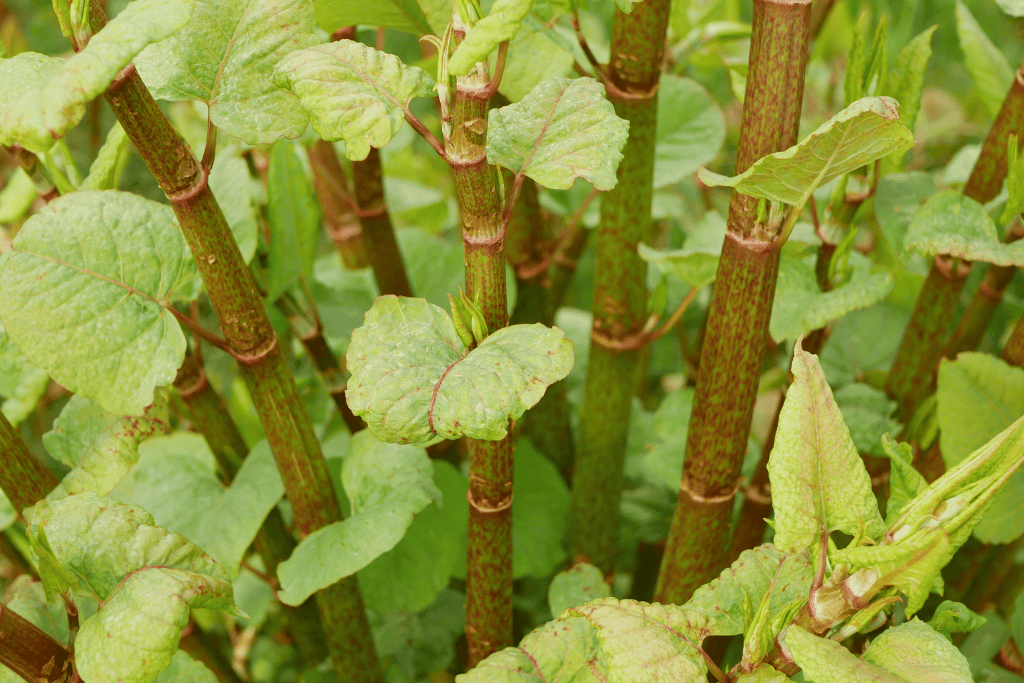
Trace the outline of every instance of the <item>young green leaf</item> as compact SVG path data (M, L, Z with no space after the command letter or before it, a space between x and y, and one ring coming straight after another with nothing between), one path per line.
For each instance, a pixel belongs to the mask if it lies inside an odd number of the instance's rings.
M152 525L152 518L143 510L104 499L89 492L55 501L44 501L26 511L29 538L41 564L39 569L49 598L69 587L92 594L103 604L100 610L82 623L76 642L76 663L83 679L100 682L149 683L170 662L188 618L190 607L203 607L238 614L227 573L197 547L182 537Z
M13 248L0 256L0 315L9 335L32 362L47 370L58 383L101 404L105 410L122 415L139 415L153 400L154 388L171 383L184 356L185 340L177 321L168 309L170 302L192 286L197 269L169 207L128 193L83 191L60 197L26 222L13 241Z
M994 118L998 113L1008 90L1014 79L1014 71L999 47L993 44L965 4L959 0L956 4L956 23L960 44L966 58L965 65L977 85L982 101L990 116Z
M320 228L320 213L319 206L313 194L313 188L297 156L294 143L280 139L271 149L267 185L267 215L270 231L269 271L266 297L268 301L275 301L302 276L307 278L311 275L317 247Z
M600 569L593 565L585 563L579 563L558 574L553 578L548 590L548 601L552 615L560 615L567 609L582 605L596 599L611 597L611 590Z
M688 233L683 247L679 250L665 251L654 250L643 243L638 244L638 252L642 259L655 266L663 273L669 273L693 287L700 289L714 281L716 274L726 229L726 221L717 211L707 211L702 218Z
M281 137L296 138L305 130L307 123L292 93L274 84L273 69L286 54L319 43L314 33L312 3L294 0L197 0L191 20L181 31L144 51L134 63L155 97L174 101L191 100L206 102L213 125L251 145L271 143Z
M491 162L527 176L544 186L555 189L569 189L578 178L584 178L600 190L611 190L616 184L616 172L628 134L628 122L617 117L611 104L604 96L604 88L595 80L588 78L571 79L553 78L542 82L519 102L490 112L488 125L487 156Z
M653 187L657 189L678 183L695 173L701 165L708 163L716 157L725 138L725 123L720 109L704 88L691 79L666 74L659 80L658 97L657 130L656 134Z
M137 0L132 2L91 39L84 49L68 59L51 58L37 53L23 53L9 59L0 60L0 81L4 86L0 91L0 145L19 145L33 152L46 152L82 119L87 104L102 93L120 72L148 45L172 35L186 24L193 11L193 0Z
M792 370L794 378L780 414L778 431L769 463L776 527L775 543L781 550L795 552L814 547L821 534L838 530L856 537L880 538L885 530L871 487L871 482L820 367L817 357L802 350L798 342L794 355Z
M848 281L828 291L822 291L817 281L813 265L784 251L781 260L769 329L773 339L777 342L793 340L844 316L851 311L869 307L882 300L892 291L895 281L891 273L875 268L870 259L856 252L850 254L852 275Z
M982 261L1004 266L1011 265L1024 266L1024 242L1004 243L999 239L998 231L994 222L981 204L953 190L944 190L934 195L918 210L907 231L904 246L908 249L915 248L927 255L945 254L973 261Z
M22 168L18 168L8 179L6 184L0 191L0 223L13 223L21 220L29 210L39 193L32 180Z
M329 141L344 140L348 158L355 160L365 159L371 147L380 148L388 144L403 125L410 101L415 97L432 95L435 82L424 70L404 65L397 57L352 41L343 40L295 52L282 60L276 69L274 79L280 86L294 92L304 112L321 138Z
M147 407L142 417L120 416L106 412L96 403L79 395L73 396L54 424L54 429L43 436L44 445L52 456L73 468L64 478L59 486L46 497L51 500L89 491L104 497L126 476L139 459L139 444L154 434L165 433L170 430L170 415L166 398L161 394L151 406Z
M848 106L865 95L864 90L863 76L867 57L867 36L871 14L871 9L865 6L861 8L856 21L851 39L844 78L844 89L845 101Z
M365 419L377 438L399 443L426 444L438 438L457 438L461 436L492 440L504 438L511 420L517 419L540 399L548 386L567 375L573 363L572 345L560 330L537 325L515 325L494 332L468 354L449 316L440 308L421 299L380 296L366 315L364 325L353 332L347 355L347 366L352 373L346 394L351 410Z
M227 488L215 477L213 457L204 439L193 433L177 432L169 436L149 439L139 447L140 459L129 478L113 495L126 502L142 506L153 515L156 524L185 537L202 548L225 568L231 576L236 576L241 562L267 515L284 494L283 485L267 442L263 440L253 448Z
M892 97L900 104L900 120L906 128L913 132L920 107L925 75L931 54L931 39L939 25L934 25L924 30L909 42L900 53L886 83L883 93Z
M953 633L969 633L975 631L985 624L987 619L977 614L962 604L954 601L945 600L936 607L932 618L927 624L950 641Z
M129 149L129 140L123 128L118 122L108 132L106 139L90 169L88 175L77 189L82 190L92 189L101 190L116 189L122 171L126 162Z
M938 376L938 417L943 458L950 468L962 461L1024 413L1024 371L988 354L961 353L955 361L942 360ZM1024 470L1018 470L996 496L973 533L984 543L1007 543L1024 534L1024 518L1020 513L1020 502L1024 496Z
M28 417L37 406L49 383L49 376L47 372L31 363L10 339L0 322L0 395L3 399L0 410L12 425L17 426Z
M433 466L423 449L380 442L366 431L354 435L342 469L342 482L352 507L349 518L318 530L301 541L289 559L279 565L278 574L281 584L280 598L285 604L298 605L316 591L360 570L399 542L417 514L432 502L441 500L441 493L433 482Z
M928 484L924 478L912 464L913 454L912 446L906 443L897 443L887 434L881 439L885 454L889 459L891 464L890 477L890 495L887 507L886 524L891 525L898 517L907 504L927 488Z
M509 46L505 67L499 87L499 92L504 95L512 102L517 102L527 96L537 84L549 78L566 77L572 72L573 66L572 43L531 13L527 15L522 25Z
M357 25L368 25L399 30L419 36L433 34L442 35L448 22L451 18L452 8L450 0L442 2L434 2L411 0L382 0L372 3L367 3L362 0L325 0L314 3L315 18L318 26L330 34L342 27Z
M257 247L257 228L250 182L251 178L246 161L234 150L229 153L222 149L217 155L208 180L210 188L222 209L233 236L246 263L252 260Z
M490 53L502 42L512 40L531 7L533 0L495 0L487 16L482 18L466 32L465 36L448 61L448 72L453 76L466 76L478 62L485 61Z

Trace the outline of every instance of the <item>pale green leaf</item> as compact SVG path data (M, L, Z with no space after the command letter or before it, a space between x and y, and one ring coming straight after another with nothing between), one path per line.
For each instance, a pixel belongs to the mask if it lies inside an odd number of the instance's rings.
M280 600L289 605L300 604L316 591L360 570L399 542L417 514L432 502L441 500L441 493L433 482L433 467L423 448L381 443L365 430L354 436L342 468L342 482L352 507L344 521L334 523L314 532L301 541L289 559L278 565L278 576L281 583Z
M956 4L956 23L960 44L965 56L965 64L979 90L982 101L990 116L994 118L998 113L1005 97L1014 79L1014 71L1001 50L990 40L965 4L958 0Z
M906 128L913 132L920 107L925 75L930 57L932 53L931 46L932 37L939 26L935 25L924 30L909 42L900 53L894 66L889 75L884 92L892 97L900 104L900 120Z
M1000 240L995 223L981 204L953 190L946 190L935 194L918 210L907 231L904 247L917 249L926 255L944 254L974 261L982 261L1003 266L1011 265L1024 266L1024 242L1018 241L1007 245Z
M1020 0L996 0L996 2L1007 15L1014 17L1024 17L1024 1Z
M87 104L105 91L120 71L125 67L148 45L175 33L185 25L193 11L192 0L134 0L93 37L82 51L65 60L32 53L23 53L10 59L0 60L0 81L4 86L0 91L0 145L19 145L35 152L46 152L82 119Z
M573 64L572 45L553 29L540 20L533 14L528 14L519 30L509 47L505 67L498 91L512 102L517 102L526 97L537 84L549 78L566 77L572 72Z
M382 295L367 313L364 325L354 331L347 353L347 367L352 373L346 393L352 411L365 419L375 435L393 442L423 444L437 438L457 438L461 436L491 440L504 438L511 420L517 419L540 399L549 385L567 376L573 361L572 346L562 331L538 324L506 327L491 334L475 349L467 353L446 311L423 300Z
M892 291L895 281L891 273L876 268L870 259L856 252L851 252L849 261L851 276L845 283L827 291L822 291L818 283L813 265L784 251L781 258L769 329L773 339L777 342L790 341L820 328L852 311L869 307L882 300Z
M885 530L871 487L871 482L820 367L817 357L802 350L798 344L794 352L792 370L794 377L781 412L774 446L769 463L776 529L775 542L782 551L800 551L815 545L821 534L838 530L851 535L879 539Z
M268 444L263 440L253 448L227 488L216 477L213 458L204 439L197 434L178 432L169 436L149 439L141 446L139 463L116 495L127 502L142 506L152 514L157 524L183 536L202 548L233 576L237 575L241 561L270 510L274 508L285 492Z
M217 679L211 670L207 668L205 664L195 660L183 651L180 650L174 654L170 664L160 672L156 679L155 683L217 683Z
M9 527L17 520L19 516L4 493L0 490L0 531L6 530Z
M252 203L251 178L246 161L236 152L228 154L224 149L216 157L208 180L210 188L223 211L233 236L246 263L252 260L257 247L257 225Z
M1024 371L988 354L966 352L959 355L955 361L943 360L939 367L937 396L942 456L949 468L956 465L1024 414ZM997 494L974 532L983 543L1007 543L1024 534L1024 517L1020 512L1020 502L1024 497L1024 470L1020 470L1011 476L1004 489Z
M682 249L670 251L660 251L653 249L642 243L638 244L638 252L642 259L656 266L661 272L673 275L691 286L699 289L709 284L715 279L720 255L726 232L726 220L715 211L708 211L688 233Z
M421 69L405 65L396 56L381 52L357 42L343 40L295 52L280 62L275 73L275 82L295 93L302 108L320 137L329 141L344 140L346 153L353 160L365 159L371 147L380 148L388 144L403 125L409 102L416 97L432 95L434 80Z
M797 144L784 151L769 155L757 161L742 174L729 178L701 169L697 175L706 185L734 187L738 192L754 197L801 207L813 190L844 174L855 170L883 156L908 149L914 144L913 135L899 121L898 104L888 97L866 97L852 103Z
M816 636L793 624L784 632L784 641L793 659L803 671L804 679L810 683L849 683L853 681L860 683L908 683L905 679L879 666L855 656L838 642Z
M706 90L694 80L667 74L660 79L658 90L658 109L655 148L653 188L660 188L680 182L695 173L699 167L713 160L717 155L725 138L725 124L721 111Z
M903 680L913 683L972 683L973 679L966 659L948 640L927 624L916 618L899 626L885 630L873 640L863 655L863 659L897 674Z
M29 210L38 195L38 192L32 180L20 166L8 179L6 184L0 191L0 223L13 223L22 219Z
M0 315L10 337L33 363L47 370L59 384L96 401L112 413L138 415L153 401L154 388L171 383L184 356L185 340L177 321L167 308L180 291L190 287L197 269L169 207L131 194L114 191L81 191L58 198L25 223L13 242L13 249L0 255Z
M927 488L928 483L913 465L913 451L910 444L904 443L897 444L892 438L885 436L882 441L884 453L890 460L890 494L887 506L886 524L890 525L899 517L900 513L908 503Z
M308 278L311 274L318 244L321 214L310 182L297 156L294 143L281 139L271 148L267 184L267 217L270 228L269 268L266 299L274 302L301 277Z
M448 72L453 76L466 76L478 62L485 61L490 53L503 41L510 41L515 35L531 7L533 0L495 0L488 14L471 27L448 61Z
M43 436L44 445L54 457L74 467L56 488L48 494L47 499L52 500L86 492L105 496L125 477L139 459L139 444L154 434L167 433L170 429L169 405L164 395L159 395L153 405L147 407L141 417L115 415L106 412L96 403L77 394L68 403L54 424L54 429Z
M944 600L935 608L932 619L927 623L934 629L948 640L954 633L969 633L978 629L986 623L987 619L979 615L960 603L948 600Z
M792 680L787 676L769 665L766 664L754 670L751 674L742 674L736 679L736 683L786 683Z
M10 339L0 322L0 398L2 398L2 412L12 425L17 426L28 417L37 406L49 383L49 376L46 371L31 363Z
M363 0L319 0L314 5L315 18L318 26L331 34L339 28L354 25L367 25L394 29L417 35L442 34L452 14L452 6L450 1L446 2L447 12L430 11L426 13L416 0L381 0L369 4Z
M78 189L83 190L91 189L100 190L116 189L120 174L123 170L130 147L128 137L120 123L115 123L108 133L105 142L98 152L95 160L90 167L88 176L84 179Z
M604 87L591 78L553 78L542 82L519 102L490 112L488 125L487 156L491 162L527 176L544 186L555 189L569 189L578 178L584 178L600 190L609 190L617 184L616 171L622 158L621 151L628 136L628 122L616 116L612 104L604 97Z
M611 588L605 580L603 574L600 569L593 565L585 563L579 563L558 574L553 578L548 590L548 601L552 615L560 615L567 609L579 606L596 599L611 597Z
M288 53L320 43L314 33L312 3L301 0L197 0L191 20L183 30L144 51L134 62L156 98L178 101L196 100L207 103L212 122L222 130L252 145L270 143L281 137L296 138L305 130L307 122L292 93L275 85L273 78L274 68Z
M624 13L628 14L632 11L633 6L639 2L643 2L643 0L615 0L616 6Z

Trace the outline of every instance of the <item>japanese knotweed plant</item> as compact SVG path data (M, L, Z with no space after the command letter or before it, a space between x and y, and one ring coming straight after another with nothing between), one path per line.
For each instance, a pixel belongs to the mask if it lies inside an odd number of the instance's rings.
M930 593L942 593L941 569L971 534L998 493L1024 462L1024 414L929 486L909 464L909 447L886 438L883 445L893 465L892 493L884 519L871 490L871 482L815 355L803 351L798 340L792 367L794 380L785 401L769 466L775 511L775 541L748 551L683 605L666 605L608 598L598 573L581 566L558 577L550 589L555 620L527 635L519 646L492 655L460 681L547 680L657 680L704 682L710 669L719 681L784 681L801 670L804 680L820 683L847 681L973 681L968 662L949 640L950 633L976 629L984 620L957 603L942 602L928 623L914 618ZM742 659L730 670L722 672L701 646L707 637L743 635ZM870 633L871 644L858 656L839 643L857 632Z

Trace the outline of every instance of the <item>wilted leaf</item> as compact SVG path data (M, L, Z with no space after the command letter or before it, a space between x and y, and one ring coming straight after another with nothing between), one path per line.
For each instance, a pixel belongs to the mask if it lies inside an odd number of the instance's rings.
M448 61L448 72L454 76L465 76L471 71L477 62L485 61L487 57L501 42L512 40L532 5L533 0L495 0L487 16L483 17L467 31L464 38Z

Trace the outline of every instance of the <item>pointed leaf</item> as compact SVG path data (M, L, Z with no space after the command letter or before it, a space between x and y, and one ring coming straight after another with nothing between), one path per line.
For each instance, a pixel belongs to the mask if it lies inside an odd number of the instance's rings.
M23 53L12 58L0 60L0 81L4 86L0 91L0 145L18 145L35 152L46 152L82 119L87 104L102 93L120 72L148 45L175 33L185 25L193 11L192 0L137 0L132 2L91 39L84 49L67 60L54 58L34 53Z
M120 123L115 123L108 133L106 139L90 169L88 175L77 189L82 190L92 189L101 190L116 189L120 174L126 162L129 148L129 138Z
M197 269L169 207L131 194L114 191L80 191L58 198L26 222L14 240L12 249L0 255L0 314L9 335L32 362L45 369L63 386L96 401L109 412L138 416L153 400L154 388L171 383L184 356L185 340L178 323L166 306L194 281Z
M266 299L274 302L301 277L311 276L320 230L320 209L313 195L313 188L296 154L295 145L289 141L280 140L271 148L267 184L267 217L271 234L270 240L269 267Z
M552 78L541 83L519 102L490 112L488 125L487 156L491 162L527 176L546 187L557 189L569 189L578 177L588 180L599 190L610 190L617 182L615 173L622 158L621 152L628 135L628 122L617 117L611 104L605 97L603 86L589 78L570 79Z
M919 494L927 488L928 484L924 478L912 464L913 454L912 446L906 443L897 444L887 434L882 441L885 453L891 462L890 483L890 494L887 506L886 525L891 525L899 516L904 507Z
M720 109L704 88L691 79L666 74L659 81L658 96L657 130L656 134L653 187L657 189L677 183L692 175L703 165L710 162L717 156L725 138L725 123Z
M501 42L511 40L515 35L533 3L533 0L495 0L489 13L467 31L464 38L448 61L448 72L453 76L465 76L473 69L477 62L486 61L487 57Z
M282 587L278 597L286 604L297 606L316 591L358 571L399 542L417 514L432 502L441 500L441 493L433 482L433 466L422 448L381 443L366 431L354 435L342 468L342 482L352 506L349 518L318 530L301 541L289 559L279 565L278 574Z
M818 329L852 311L871 306L887 297L895 285L895 281L891 273L875 268L870 259L856 252L850 254L851 277L848 281L828 291L822 291L818 283L813 266L804 260L793 257L784 252L781 259L769 330L775 342L789 341Z
M769 155L757 161L743 174L730 178L702 169L697 175L706 185L735 187L736 191L750 196L801 207L811 192L831 180L889 154L909 149L914 144L913 135L899 121L898 104L888 97L867 97L856 101L834 116L796 145L784 151Z
M918 210L907 231L904 246L908 249L914 248L926 255L945 254L973 261L981 261L1004 266L1009 265L1024 266L1024 242L1004 243L1000 240L995 223L981 204L953 190L946 190L935 194Z
M388 144L403 125L409 102L415 97L432 95L434 80L421 69L404 65L397 57L352 41L343 40L295 52L280 62L275 73L275 82L295 93L304 112L321 138L329 141L344 140L348 157L354 160L365 159L371 147L380 148Z
M996 116L1014 79L1013 69L1000 49L993 44L965 4L958 0L956 4L957 34L965 56L965 65L977 85L982 101L992 118Z
M937 399L942 456L948 467L954 466L1006 428L1024 413L1024 370L1011 366L1002 360L986 354L968 352L960 354L955 361L943 360L939 367ZM1024 518L1020 513L1020 502L1024 496L1024 470L1018 470L995 497L974 533L983 543L1008 543L1024 534Z
M949 640L954 633L969 633L975 631L985 624L987 619L977 614L962 604L954 601L945 600L936 607L932 619L927 623L935 630Z
M378 438L401 443L425 444L436 438L457 438L464 435L473 438L495 440L505 437L510 419L515 420L540 399L548 386L567 375L573 363L572 345L560 330L537 325L516 325L496 331L468 354L446 311L421 299L379 296L366 316L364 325L354 331L347 355L347 366L352 373L346 394L351 410L365 419Z
M332 33L340 28L353 25L368 25L399 30L416 35L442 34L451 16L451 3L447 2L447 12L439 15L435 11L427 15L416 0L380 0L369 4L363 0L320 0L314 4L314 9L317 25L328 33ZM441 16L444 21L439 23Z
M891 96L900 104L900 120L906 128L913 132L920 107L925 75L931 54L931 38L939 26L935 25L924 30L909 42L900 53L888 79L884 93Z
M548 601L552 615L560 615L567 609L582 605L596 599L611 597L611 588L605 580L603 574L600 569L593 565L585 563L580 563L554 576L548 590Z
M820 535L836 530L855 536L865 535L878 540L885 530L871 487L871 482L820 367L817 357L802 350L798 344L794 354L792 370L795 379L788 392L780 415L775 444L769 463L776 527L775 543L782 551L800 551L813 546Z
M307 123L293 94L275 85L272 78L275 66L288 53L319 43L314 33L312 3L301 0L197 0L191 21L177 34L145 50L134 62L155 97L174 101L193 100L207 103L212 122L227 133L253 145L270 143L281 137L296 138L305 130Z
M43 436L44 447L56 458L74 467L46 498L52 500L86 492L105 496L125 477L139 459L139 443L154 434L165 433L171 429L168 403L162 394L140 417L114 415L105 411L96 403L79 395L72 397L54 424L54 429Z

